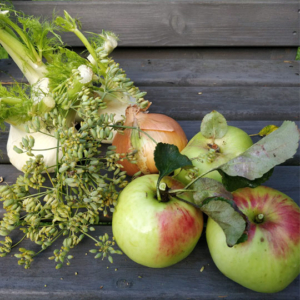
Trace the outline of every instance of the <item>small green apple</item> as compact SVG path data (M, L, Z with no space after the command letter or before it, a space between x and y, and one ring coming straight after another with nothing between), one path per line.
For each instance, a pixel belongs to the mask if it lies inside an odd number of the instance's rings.
M253 189L247 188L239 189L233 193L234 200L238 207L248 218L250 222L250 227L247 241L236 245L232 247L227 246L224 232L216 222L209 218L206 230L206 236L209 249L214 262L218 268L225 276L242 285L257 292L272 293L280 291L286 287L299 275L300 269L300 208L293 200L286 195L278 191L271 188L261 186Z
M222 138L214 139L204 137L201 132L197 134L190 140L188 144L181 152L181 154L186 155L192 162L194 167L196 168L176 170L175 173L175 178L186 185L193 179L202 174L227 162L247 150L253 143L248 134L237 127L229 126L227 132ZM214 171L205 176L216 180L220 182L222 181L222 176L216 171Z
M158 177L157 173L140 177L131 182L120 194L117 205L113 214L112 228L114 237L118 245L125 254L134 261L145 266L156 268L166 267L175 264L189 255L194 248L201 235L203 227L203 216L201 211L193 206L177 199L171 196L169 202L159 202L156 198L156 188ZM179 189L184 188L182 184L176 180L170 177L164 177L162 181L166 183L169 188L174 189ZM186 193L186 201L192 201L191 194Z

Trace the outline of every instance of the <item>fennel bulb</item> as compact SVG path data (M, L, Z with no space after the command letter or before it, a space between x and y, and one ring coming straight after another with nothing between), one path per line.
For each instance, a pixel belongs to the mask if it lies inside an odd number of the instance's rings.
M20 129L15 126L11 125L10 127L8 140L7 145L7 153L11 163L19 170L22 171L22 169L29 157L26 153L18 153L13 149L16 145L18 148L21 142L22 144L22 139L29 135L30 135L35 139L34 148L39 151L32 150L32 154L36 155L40 154L44 156L45 165L49 167L48 172L53 172L55 168L57 162L56 157L57 159L57 139L53 137L44 134L40 132L34 132L29 134ZM62 151L60 149L58 157L60 159L62 155ZM49 134L53 134L50 131Z

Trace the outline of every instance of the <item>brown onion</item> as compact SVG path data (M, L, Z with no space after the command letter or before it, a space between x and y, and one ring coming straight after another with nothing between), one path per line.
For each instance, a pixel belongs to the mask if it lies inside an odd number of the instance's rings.
M136 151L134 158L134 160L138 163L134 164L130 162L125 158L120 160L119 162L130 177L140 170L143 174L158 173L154 160L154 152L156 145L155 143L147 134L151 136L157 143L160 142L176 145L180 152L187 144L187 138L182 128L174 119L162 114L153 114L145 112L135 105L133 106L129 106L126 110L126 118L124 126L131 127L139 127L143 132L133 129L126 128L122 133L118 132L113 139L112 145L116 146L116 153L127 154Z

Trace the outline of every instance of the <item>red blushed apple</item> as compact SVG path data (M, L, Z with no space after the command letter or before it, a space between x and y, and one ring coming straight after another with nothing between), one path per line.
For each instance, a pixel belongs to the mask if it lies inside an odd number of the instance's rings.
M188 256L194 248L201 235L203 227L203 219L202 212L198 209L173 197L167 202L159 202L156 198L156 187L158 175L154 174L140 177L131 182L121 193L114 213L112 227L114 236L118 245L125 254L134 261L138 263L149 267L160 268L169 266L178 262ZM166 176L163 180L169 188L176 189L183 188L183 185L174 179ZM189 201L193 200L191 194L186 193L185 198Z
M233 193L235 203L239 208L249 219L250 223L250 227L247 241L229 248L226 244L225 236L219 225L211 219L208 220L206 235L210 252L216 265L223 274L238 283L250 289L260 292L272 293L280 291L286 287L299 275L300 269L300 210L297 204L285 194L271 188L261 186L254 189L247 188L239 189Z

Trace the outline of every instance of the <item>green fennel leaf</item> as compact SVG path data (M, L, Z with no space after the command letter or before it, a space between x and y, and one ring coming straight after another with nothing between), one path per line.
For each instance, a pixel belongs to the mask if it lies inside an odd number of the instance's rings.
M58 86L64 82L72 76L72 70L77 69L81 65L86 65L88 61L75 52L65 48L59 48L56 52L50 55L52 59L51 64L47 65L47 72L46 76L50 81L49 85L50 89L52 89Z
M55 24L63 29L64 31L69 32L74 32L74 31L82 28L82 26L81 22L77 19L70 16L67 11L64 11L64 17L62 17L58 16L55 20Z
M32 99L28 96L30 93L30 89L28 86L19 84L20 83L14 83L8 90L0 84L0 126L5 122L9 123L14 125L26 122L31 118L29 114L33 107L33 103Z
M63 44L60 35L57 34L58 28L57 24L56 26L53 21L41 20L40 17L27 16L23 16L18 18L18 22L22 24L24 32L27 32L27 36L30 42L37 50L39 57L41 58L44 56L48 61L48 55L52 53L56 50Z
M0 59L8 59L9 58L8 54L4 48L0 45Z
M113 38L117 41L119 40L118 36L113 33L114 32L106 31L102 30L102 32L101 34L90 32L86 32L90 34L90 35L88 39L92 46L96 49L100 47L103 47L105 43L108 39L108 38L112 37Z

